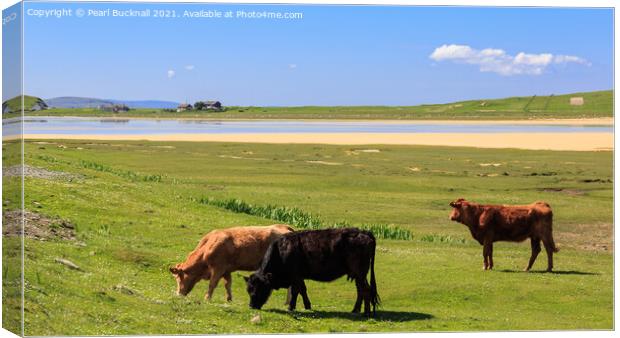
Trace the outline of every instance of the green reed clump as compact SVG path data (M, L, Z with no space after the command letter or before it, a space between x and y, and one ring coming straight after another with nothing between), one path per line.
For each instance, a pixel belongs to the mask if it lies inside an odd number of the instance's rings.
M132 181L155 182L162 182L162 175L158 174L150 175L142 175L138 173L132 171L113 168L102 164L90 161L81 160L79 164L83 168L95 170L97 171L110 173L115 175L121 177L128 179Z
M466 240L462 238L459 238L447 235L428 234L421 237L420 236L420 241L426 242L439 243L459 244L463 244L466 243Z
M412 235L410 231L393 225L381 224L372 224L352 225L347 222L343 222L329 223L325 222L318 217L304 211L298 208L291 208L287 207L270 205L262 206L256 206L238 199L217 200L217 199L203 197L198 200L199 203L219 207L233 212L246 214L265 218L288 224L300 229L311 230L323 228L332 228L355 227L365 230L371 231L377 238L387 239L412 240Z

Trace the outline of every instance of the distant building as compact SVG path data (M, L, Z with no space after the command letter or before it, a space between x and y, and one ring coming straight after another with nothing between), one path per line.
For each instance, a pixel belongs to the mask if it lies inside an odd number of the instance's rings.
M222 105L220 101L208 101L207 100L205 109L210 110L220 110L222 109Z
M181 111L191 110L193 109L192 105L187 103L182 103L184 104L180 104L177 109L177 112L183 112Z
M570 100L570 105L575 106L582 106L584 103L584 98L582 97L571 97Z
M123 104L109 104L105 105L100 105L98 108L99 110L107 112L112 112L116 113L121 112L126 112L130 110L129 107Z

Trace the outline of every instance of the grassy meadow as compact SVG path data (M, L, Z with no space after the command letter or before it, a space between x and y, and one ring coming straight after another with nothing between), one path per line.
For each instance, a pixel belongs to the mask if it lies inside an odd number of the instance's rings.
M25 239L25 335L90 335L339 332L613 329L613 152L566 152L410 146L372 146L286 145L179 142L51 141L25 141L25 164L66 175L49 178L25 177L25 209L73 224L76 239ZM203 201L239 200L255 208L269 206L295 208L328 224L343 222L353 225L379 224L411 232L410 239L378 239L376 273L382 305L374 320L350 313L355 299L355 285L343 278L331 283L306 282L314 310L284 311L285 290L276 291L262 310L251 310L241 274L233 274L233 301L226 304L222 281L210 303L203 300L208 282L200 282L188 297L178 297L168 267L183 260L209 230L239 225L261 225L277 223L259 213L246 213ZM554 207L554 232L560 251L555 257L555 273L545 273L546 255L542 252L531 273L522 272L530 255L530 243L497 243L494 251L495 271L482 271L482 248L471 238L465 226L448 221L450 201L459 197L486 203L527 203L543 199ZM18 200L5 200L4 211L18 208ZM4 270L5 280L11 280L18 271ZM76 264L79 270L58 262L59 258Z
M31 116L84 116L119 117L181 118L234 119L374 119L417 120L500 120L554 118L596 118L613 116L613 90L545 96L514 97L497 99L481 99L442 104L427 104L415 106L332 106L268 107L243 107L229 106L224 112L191 111L177 112L167 112L157 109L137 109L119 113L104 112L94 108L61 108L25 113ZM583 106L572 106L569 102L571 97L583 97L585 102Z

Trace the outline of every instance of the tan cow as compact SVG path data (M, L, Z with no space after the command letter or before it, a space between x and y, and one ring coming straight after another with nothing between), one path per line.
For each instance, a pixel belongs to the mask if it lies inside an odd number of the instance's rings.
M196 283L203 279L209 280L209 287L205 299L210 300L213 292L222 276L225 282L227 301L232 301L231 284L231 273L238 270L253 271L259 268L261 260L270 244L285 234L294 231L290 226L282 224L274 224L276 225L264 226L234 227L235 228L213 230L203 237L196 248L188 256L185 262L177 264L169 269L177 280L177 294L185 296L192 290Z

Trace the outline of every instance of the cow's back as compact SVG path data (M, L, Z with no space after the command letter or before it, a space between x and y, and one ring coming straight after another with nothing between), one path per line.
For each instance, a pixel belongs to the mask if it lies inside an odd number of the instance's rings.
M237 227L226 229L220 229L210 232L206 237L208 237L202 248L202 255L210 267L216 266L230 272L240 270L247 271L251 271L255 270L259 267L261 260L270 244L293 229L286 225L273 225L269 226Z
M372 249L374 253L374 238L371 233L354 229L331 229L295 232L286 235L276 242L284 268L288 273L300 276L305 279L311 279L319 281L330 281L340 277L348 272L348 263L352 257L356 260L368 254L368 244L372 243Z
M497 232L495 236L497 240L521 241L531 236L533 232L539 231L542 224L546 224L551 222L552 212L548 203L544 202L536 202L528 205L511 205L493 206L497 211L499 216L497 220L497 228L494 230Z

